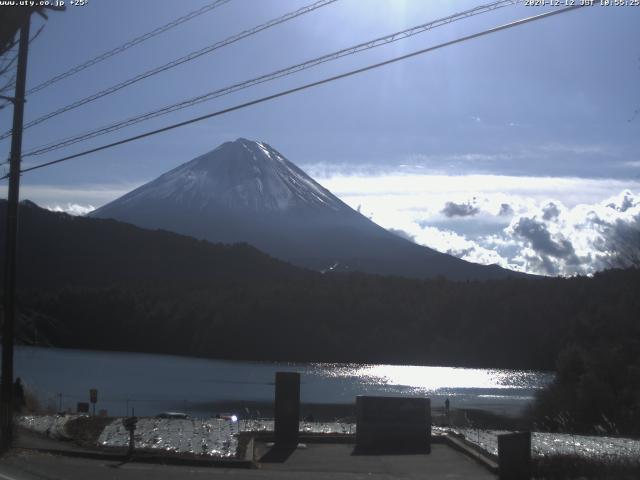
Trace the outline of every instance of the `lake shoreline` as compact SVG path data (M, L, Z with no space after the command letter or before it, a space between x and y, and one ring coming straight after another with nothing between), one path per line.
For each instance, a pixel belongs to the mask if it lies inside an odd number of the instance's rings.
M315 418L337 418L354 416L353 406L357 395L394 396L420 396L430 398L433 410L443 407L446 399L450 399L451 409L478 409L517 418L540 390L553 378L545 372L372 364L363 365L345 364L246 362L151 354L16 346L15 377L21 377L24 385L49 411L75 412L78 404L89 402L89 390L97 390L96 414L103 410L110 416L129 416L133 410L140 416L153 416L165 411L176 411L203 417L233 411L252 418L270 416L275 391L275 372L297 372L301 375L300 398L303 405L302 416L311 415Z

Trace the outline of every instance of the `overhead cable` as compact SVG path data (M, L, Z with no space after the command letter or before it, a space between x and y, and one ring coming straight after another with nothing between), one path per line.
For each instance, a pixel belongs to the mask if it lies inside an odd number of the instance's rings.
M227 3L232 0L217 0L189 13L151 31L137 37L121 45L88 60L29 89L26 93L30 95L77 73L93 66L113 56L123 52L145 41L163 33L179 25L199 16Z
M257 77L237 83L173 104L80 134L33 148L25 153L24 157L42 154L109 133L163 115L248 88L302 71L340 58L401 40L456 21L507 6L516 4L519 0L500 0L416 26L318 57Z
M300 86L227 108L147 132L61 158L26 168L22 169L20 173L25 173L67 161L152 136L184 126L245 108L341 79L349 77L430 52L449 46L460 43L532 22L581 8L585 5L578 5L561 8L515 21L499 26L429 47L381 62Z
M34 126L68 111L72 110L118 91L145 79L158 74L207 54L282 23L293 19L327 5L335 2L338 0L319 0L314 3L306 6L257 26L253 28L232 36L167 63L137 75L119 83L48 113L28 122L24 125L24 129ZM8 131L0 135L0 140L9 137L12 131Z

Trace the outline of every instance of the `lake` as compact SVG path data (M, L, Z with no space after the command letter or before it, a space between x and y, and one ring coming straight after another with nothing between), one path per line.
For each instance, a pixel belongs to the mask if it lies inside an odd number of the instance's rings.
M533 399L534 393L553 379L552 373L531 371L420 366L258 362L231 361L177 356L17 346L15 350L15 375L21 377L25 386L36 394L43 406L75 410L77 402L89 402L89 388L99 389L96 409L106 409L111 416L123 416L135 409L135 415L149 416L168 410L184 411L195 416L213 416L212 404L232 405L239 412L245 412L245 403L252 406L251 415L260 415L254 405L273 402L274 376L276 371L296 371L301 373L301 402L339 404L353 403L356 395L421 395L430 397L435 408L441 407L448 397L452 408L479 408L502 414L516 415Z

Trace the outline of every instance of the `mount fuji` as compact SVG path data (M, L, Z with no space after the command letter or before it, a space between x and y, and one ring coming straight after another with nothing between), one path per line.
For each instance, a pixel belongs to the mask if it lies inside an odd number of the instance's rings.
M441 275L454 280L499 278L519 274L499 267L473 264L413 243L389 232L351 208L266 143L240 138L232 142L226 142L214 150L183 164L91 213L92 217L114 219L150 229L163 229L210 241L227 243L246 242L273 256L300 266L322 271L353 271L420 278L428 278Z

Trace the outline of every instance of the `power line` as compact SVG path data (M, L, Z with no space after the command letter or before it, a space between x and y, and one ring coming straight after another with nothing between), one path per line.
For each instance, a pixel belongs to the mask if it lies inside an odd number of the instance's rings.
M316 2L252 28L201 49L145 72L72 103L35 119L25 124L24 129L29 128L61 114L116 92L140 81L175 67L226 46L270 28L282 23L288 21L337 1L338 0L318 0ZM8 131L0 136L0 141L10 135L12 131Z
M7 91L15 87L15 83L17 72L17 66L16 71L12 73L5 85L0 86L0 95ZM0 67L0 76L6 76L9 70L13 70L13 64L18 57L18 53L4 65ZM33 35L29 41L30 44L36 40L43 30L45 25L41 25L37 32ZM0 109L2 109L11 102L7 101L6 103L0 104Z
M517 4L519 0L501 0L488 4L479 6L474 8L381 37L325 55L248 80L225 87L149 112L58 141L36 147L25 153L24 157L43 154L83 141L116 131L135 124L229 94L260 84L290 75L345 56L355 54L419 34L437 27L507 6Z
M320 80L251 101L174 124L138 135L130 137L55 160L47 162L20 170L24 173L67 161L73 159L135 141L204 120L262 103L308 89L375 69L449 46L515 27L552 16L582 8L585 5L580 5L562 8L511 22L503 25L462 37L430 47L374 64Z
M199 16L227 3L232 0L217 0L166 24L129 41L82 63L33 87L27 91L27 96L41 90L59 81L97 64L109 58L171 29L179 25Z
M0 94L12 89L15 88L16 77L17 73L17 67L15 63L18 58L17 52L11 59L4 61L0 67L0 77L7 77L8 79L4 85L0 86ZM36 38L38 38L44 29L44 25L41 25L37 32L33 35L29 41L30 45ZM1 110L12 102L3 95L0 96L4 100L8 100L4 103L0 104L0 110ZM2 55L8 55L13 52L10 50L6 50Z
M7 57L4 57L8 59L3 59L3 62L1 66L0 64L0 71L3 75L4 74L11 70L15 69L15 65L18 56L16 52L11 58L7 58L9 53L13 53L9 51L8 51L3 54L7 56Z

